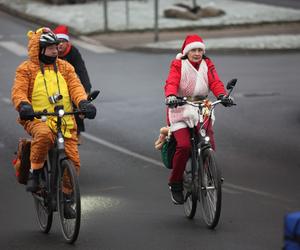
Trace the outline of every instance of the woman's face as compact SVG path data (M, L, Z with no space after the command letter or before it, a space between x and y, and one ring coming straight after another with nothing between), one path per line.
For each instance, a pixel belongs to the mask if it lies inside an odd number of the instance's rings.
M204 51L200 48L196 48L191 50L190 50L187 55L188 59L192 62L197 62L201 61L202 57L203 57Z

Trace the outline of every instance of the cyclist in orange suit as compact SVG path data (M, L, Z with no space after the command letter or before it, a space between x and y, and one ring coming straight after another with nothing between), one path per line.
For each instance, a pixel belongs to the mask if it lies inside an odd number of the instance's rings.
M38 186L39 174L46 159L48 150L52 147L55 139L55 117L49 117L45 123L39 119L33 117L34 112L43 111L53 112L56 105L63 105L66 112L72 111L72 102L81 109L87 111L85 117L89 119L94 119L96 115L96 107L88 101L86 93L75 72L73 66L66 61L57 58L58 54L57 46L59 42L55 34L48 28L41 28L34 32L30 30L27 35L29 39L28 48L28 52L29 58L18 66L12 90L11 98L14 106L19 113L19 122L32 138L30 158L31 163L31 167L26 189L28 192L34 192L38 190ZM65 139L65 150L67 155L74 164L77 172L79 175L80 161L77 143L77 128L74 116L65 116L62 129Z

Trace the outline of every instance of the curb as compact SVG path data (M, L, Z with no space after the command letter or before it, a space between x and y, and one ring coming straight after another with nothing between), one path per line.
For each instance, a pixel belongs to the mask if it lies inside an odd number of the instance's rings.
M210 50L209 48L208 54L226 54L224 55L231 54L242 54L240 53L249 54L258 54L264 53L262 54L287 53L291 53L300 52L300 48L295 48L289 49L291 48L279 49L268 49L264 48L262 49L254 48L256 49L242 48L231 48L233 49L223 48L215 49L211 48ZM137 46L138 47L134 47L127 49L122 50L124 51L141 52L145 53L158 54L174 54L174 57L180 50L180 48L176 49L154 48L149 47Z
M275 25L280 25L284 24L287 25L291 23L295 23L300 25L300 20L298 21L282 21L272 22L250 23L241 24L233 25L217 25L207 26L209 25L201 26L192 26L168 28L164 28L159 30L159 32L170 31L182 31L187 29L194 30L199 29L220 30L233 27L236 28L245 28L254 27L262 25L266 25L270 24ZM285 51L288 52L296 52L300 51L300 48L292 48L294 49L286 48L271 49L265 48L262 49L258 48L250 49L252 48L220 48L216 49L213 48L209 49L209 53L222 53L226 54L235 53L239 53L243 52L247 54L254 53L273 53ZM38 17L36 17L10 7L0 2L0 10L1 10L13 16L18 17L31 22L44 26L52 27L56 26L60 24L59 22L54 22ZM98 46L104 46L99 40L89 37L89 35L103 34L124 33L130 34L131 33L141 32L146 32L153 31L152 29L136 30L128 30L101 32L91 32L87 34L83 34L75 30L71 27L69 27L70 34L79 40ZM180 48L177 49L173 48L157 48L145 46L141 45L142 46L134 46L130 48L126 49L121 49L123 51L131 51L149 53L177 53ZM117 49L112 46L105 46L112 49ZM117 50L120 50L118 47Z
M286 21L266 21L255 23L234 24L214 25L187 26L181 27L163 28L159 28L159 32L170 31L174 31L195 30L199 29L214 30L220 30L226 28L245 28L254 27L262 25L269 25L267 24L280 25L294 23L299 23L300 26L300 20L297 21L293 20L288 20ZM60 24L60 22L54 22L40 17L36 17L29 14L25 14L24 12L17 10L6 5L4 3L0 3L0 9L9 14L20 17L26 20L33 22L37 24L48 26L56 26ZM100 30L86 33L82 33L69 26L70 34L77 37L81 36L86 37L93 35L109 34L118 33L128 33L147 32L154 30L150 28L141 29L119 30L109 30L106 32Z
M0 10L15 17L21 18L27 21L32 22L39 25L49 27L53 26L54 27L60 24L59 22L53 22L46 19L41 18L26 14L23 12L10 7L2 3L0 3ZM72 35L76 37L80 35L79 33L75 31L72 27L69 27L70 33Z
M33 22L37 24L44 25L48 26L57 25L56 23L52 22L39 18L33 17L35 16L28 15L22 12L15 9L9 7L2 3L0 3L0 10L15 17L17 17L16 16L25 20Z

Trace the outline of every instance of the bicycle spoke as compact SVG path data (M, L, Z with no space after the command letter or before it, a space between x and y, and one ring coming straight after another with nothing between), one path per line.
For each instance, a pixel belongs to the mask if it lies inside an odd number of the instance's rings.
M52 221L53 215L52 209L49 205L47 199L48 199L47 190L47 185L48 177L46 168L46 164L43 169L43 171L40 178L40 191L37 193L33 194L34 202L39 225L42 232L47 233L50 231L52 225Z
M62 172L60 175L60 179L58 182L58 186L57 195L59 202L59 212L62 231L65 238L69 243L73 243L77 238L79 233L81 212L80 199L79 186L76 173L73 164L68 160L62 161Z
M193 180L192 175L191 161L190 159L187 163L186 169L184 173L183 180L184 186L183 184L184 192L184 196L185 200L184 205L184 210L186 217L190 219L194 218L196 212L197 204L197 191L195 188L195 180Z
M203 217L205 221L209 228L214 228L217 224L219 219L221 207L221 196L220 175L217 168L215 161L213 157L213 152L208 150L204 152L203 159L204 159L202 169L201 176L202 184L200 193L201 198L202 206Z

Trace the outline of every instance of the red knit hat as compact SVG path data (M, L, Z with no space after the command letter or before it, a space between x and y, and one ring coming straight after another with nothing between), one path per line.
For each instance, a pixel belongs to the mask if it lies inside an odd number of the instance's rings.
M193 35L187 35L181 49L182 53L177 54L176 59L180 59L187 54L190 50L198 48L203 49L204 53L205 51L205 45L202 38L199 36L195 34L191 34Z
M64 25L60 25L56 27L53 31L56 35L58 39L64 39L68 41L70 40L68 33L69 33L68 31L68 27Z

